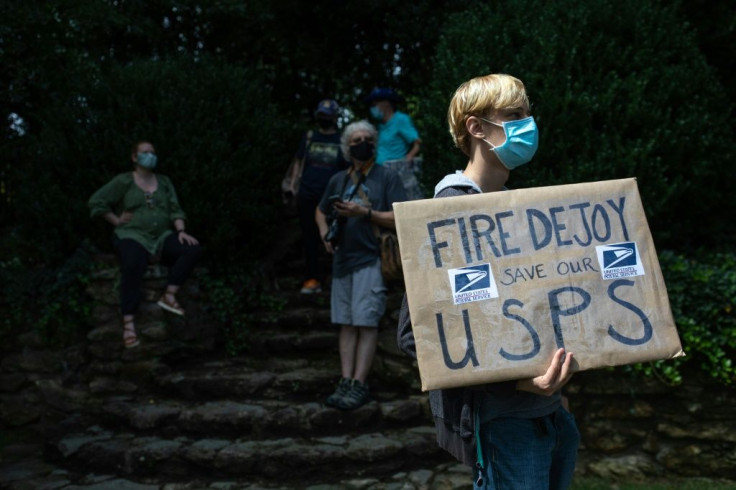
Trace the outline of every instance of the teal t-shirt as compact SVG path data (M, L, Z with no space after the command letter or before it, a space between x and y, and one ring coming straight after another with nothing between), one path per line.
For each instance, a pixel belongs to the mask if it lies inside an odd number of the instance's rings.
M396 111L389 121L378 125L378 139L376 159L376 163L380 165L387 161L403 159L409 151L414 141L419 140L419 135L411 120L410 116L400 111Z

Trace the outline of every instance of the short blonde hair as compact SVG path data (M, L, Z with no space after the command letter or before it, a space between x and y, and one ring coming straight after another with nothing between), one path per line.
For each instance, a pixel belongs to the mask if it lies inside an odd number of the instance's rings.
M354 122L345 127L341 136L341 150L344 157L347 161L352 162L350 152L349 143L352 138L353 133L360 131L367 131L374 140L375 145L377 142L377 130L371 123L366 120L359 120L361 121Z
M467 119L471 116L487 117L496 110L515 107L522 107L529 108L529 102L524 85L520 80L512 76L504 74L492 74L474 78L465 82L458 87L450 102L447 116L450 133L456 146L467 155L470 156L470 140L466 124Z

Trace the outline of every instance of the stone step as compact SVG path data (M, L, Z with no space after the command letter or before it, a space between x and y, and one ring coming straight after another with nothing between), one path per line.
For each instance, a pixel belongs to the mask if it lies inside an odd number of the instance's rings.
M204 434L228 439L235 435L252 439L262 439L291 436L310 437L362 432L423 425L432 422L426 396L415 395L406 398L384 401L374 400L353 411L344 411L327 406L320 402L296 403L272 400L221 400L201 402L185 402L167 399L138 399L131 397L117 397L106 402L101 406L102 426L149 435L199 435Z
M139 436L131 433L115 434L93 426L85 432L70 434L47 448L49 455L73 472L78 467L88 473L113 474L122 477L135 475L136 479L154 476L156 480L189 482L193 479L216 481L225 478L268 481L283 488L305 488L308 481L318 481L324 484L338 484L343 480L361 478L386 479L399 472L407 473L424 468L432 468L452 461L451 457L436 445L434 427L423 426L355 435L346 434L335 436L274 438L266 440L207 438Z
M267 305L253 312L255 317L261 316L272 323L302 325L306 322L315 321L330 323L330 282L322 285L323 291L319 293L309 294L303 294L299 292L300 285L291 289L273 290L266 293L273 298L274 302L282 305L280 311L275 311L272 305ZM387 293L387 313L399 309L403 300L404 290L400 287L392 287Z
M299 355L311 352L317 352L330 355L337 350L340 327L330 322L329 311L324 311L307 308L283 310L279 322L268 323L262 320L255 324L247 333L247 350L251 356L282 354L292 354ZM395 316L393 311L387 313L381 321L379 327L380 337L379 346L389 351L405 357L396 347L397 311Z
M266 359L247 359L240 363L229 360L215 361L174 371L159 377L158 384L161 394L193 400L232 399L251 398L288 400L295 401L327 395L335 384L339 375L339 359L335 356L331 358L313 360L276 358Z
M247 343L247 351L252 355L262 355L289 354L302 355L312 352L328 355L337 348L338 342L339 329L327 323L320 327L296 328L273 326L269 326L263 329L255 329L249 333Z
M173 366L169 372L162 371L156 382L158 390L167 396L201 400L253 398L300 401L320 401L334 390L340 371L336 332L329 333L329 338L310 334L294 335L281 332L263 336L282 346L269 352L266 347L236 358L217 359L200 362L189 362L183 365ZM392 396L417 392L419 385L418 372L412 360L397 350L394 331L380 331L376 357L368 382L373 393L390 392ZM321 348L317 348L312 342L321 344ZM312 348L300 348L308 343Z
M34 383L37 398L62 413L100 414L102 405L112 396L117 395L155 400L168 399L214 402L224 400L264 402L321 403L332 392L339 377L339 359L335 339L333 347L314 351L310 354L298 350L290 357L276 355L255 357L248 355L237 358L228 358L222 353L211 353L206 357L171 365L154 359L133 361L92 361L77 377L65 378L54 375ZM396 350L393 332L385 331L379 337L379 347L370 379L371 394L377 401L400 400L411 394L418 394L418 373L412 362Z
M221 368L214 368L199 370L175 371L158 378L158 395L189 400L238 400L242 399L271 400L298 402L321 402L334 391L336 384L339 379L339 359L335 355L333 359L319 360L291 359L278 359L273 362L279 366L255 368L247 366L237 366L225 365ZM398 366L379 360L379 366L368 381L372 397L379 399L387 399L401 397L413 392L417 375L410 373L411 378L407 379Z
M374 476L368 466L361 475L347 475L342 479L331 478L328 472L323 480L316 477L290 484L283 484L274 478L200 478L191 478L186 481L172 481L154 476L141 478L136 476L119 477L113 474L85 473L63 469L45 461L38 456L26 456L4 464L0 463L0 488L11 490L49 490L53 489L76 490L260 490L264 489L285 490L462 490L468 489L472 476L471 468L451 462L416 469L401 470L389 475L379 474Z
M294 327L302 329L306 327L331 328L329 304L329 298L324 305L305 304L305 305L299 304L295 306L291 305L280 312L277 317L270 312L255 313L254 316L258 321L258 325L263 328L267 328L271 326ZM313 299L314 295L312 295L308 298Z
M168 359L183 358L189 360L199 358L215 351L212 335L205 342L195 338L178 338L176 329L163 322L142 322L138 328L140 345L132 349L125 349L122 340L122 328L117 325L107 325L93 329L88 333L89 341L86 351L93 360L103 362L121 361L128 363L150 359ZM339 329L328 323L318 325L255 325L247 334L246 349L251 356L261 356L279 354L303 354L311 351L326 352L337 348Z

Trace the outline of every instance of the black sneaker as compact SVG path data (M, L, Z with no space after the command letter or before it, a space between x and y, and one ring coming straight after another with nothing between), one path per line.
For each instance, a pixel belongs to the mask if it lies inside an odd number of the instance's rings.
M351 380L348 393L341 398L337 403L337 407L343 410L354 410L366 404L370 399L369 390L368 385L356 380Z
M326 399L325 404L329 406L337 407L339 402L348 392L350 388L351 384L351 379L347 378L341 378L334 393L332 394Z

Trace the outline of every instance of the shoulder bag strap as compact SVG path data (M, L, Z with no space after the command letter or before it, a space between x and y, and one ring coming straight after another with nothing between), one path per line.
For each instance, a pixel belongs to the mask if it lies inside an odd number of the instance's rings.
M357 189L360 196L363 201L367 203L368 207L372 207L371 201L360 186L360 184L365 176L365 173L361 177L361 181L358 181L354 174L351 174L352 177ZM371 223L376 238L380 238L381 233L379 227L375 223Z
M306 158L309 150L309 146L310 146L313 133L313 131L309 130L306 135L306 140L304 154L301 160L300 169L298 177L298 179L301 179L304 169Z

